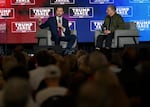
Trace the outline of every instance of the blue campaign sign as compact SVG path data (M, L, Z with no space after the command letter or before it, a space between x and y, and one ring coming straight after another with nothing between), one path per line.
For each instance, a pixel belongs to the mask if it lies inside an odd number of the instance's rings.
M109 4L110 2L110 4L114 3L114 0L89 0L89 3L92 4Z
M130 3L150 3L150 0L129 0Z
M69 26L70 30L76 30L76 22L74 21L69 21Z
M104 22L103 20L91 20L90 23L90 31L101 30L101 28Z
M69 17L72 18L92 18L94 15L93 7L70 7L69 10Z
M133 17L133 6L117 6L117 10L116 8L117 13L121 15L123 17Z

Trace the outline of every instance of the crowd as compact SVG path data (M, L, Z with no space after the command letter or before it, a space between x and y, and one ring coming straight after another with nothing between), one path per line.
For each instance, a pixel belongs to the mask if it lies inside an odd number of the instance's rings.
M150 57L149 55L150 53L148 49L142 49L138 50L134 47L128 47L123 50L111 53L111 57L106 54L102 52L97 51L89 53L83 50L78 50L75 54L63 56L59 54L52 50L43 49L39 50L33 57L27 55L21 47L17 47L10 56L1 56L0 59L0 107L150 107L149 99L150 93Z

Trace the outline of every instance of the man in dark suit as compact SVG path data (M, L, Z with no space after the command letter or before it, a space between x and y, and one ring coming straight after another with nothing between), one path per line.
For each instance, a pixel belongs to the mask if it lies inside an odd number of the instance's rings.
M70 28L69 30L68 20L63 17L64 11L63 7L60 6L56 8L56 16L54 17L47 18L49 19L44 23L42 25L42 21L43 20L39 19L39 26L41 29L49 27L49 31L50 30L52 34L52 38L51 38L55 43L56 46L59 46L60 45L60 41L67 41L68 43L67 48L65 54L66 52L66 54L72 50L72 47L76 39L76 36L75 35L71 35Z

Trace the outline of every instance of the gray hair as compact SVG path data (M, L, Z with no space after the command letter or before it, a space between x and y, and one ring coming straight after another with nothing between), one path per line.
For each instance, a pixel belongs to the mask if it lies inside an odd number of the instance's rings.
M115 13L116 11L116 6L112 5L110 5L106 8L111 8Z

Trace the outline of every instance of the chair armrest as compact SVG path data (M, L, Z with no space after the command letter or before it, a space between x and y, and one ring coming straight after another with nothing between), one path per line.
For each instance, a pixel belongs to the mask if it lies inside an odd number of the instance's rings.
M49 30L45 29L39 29L36 34L36 37L39 38L44 38L45 37L46 38L48 34Z
M116 30L115 32L115 36L139 36L139 31L137 30Z
M116 47L117 45L118 40L117 42L118 35L119 36L135 36L135 37L139 36L139 31L135 29L136 30L116 30L114 36L114 41ZM129 42L129 41L128 40L128 42Z

